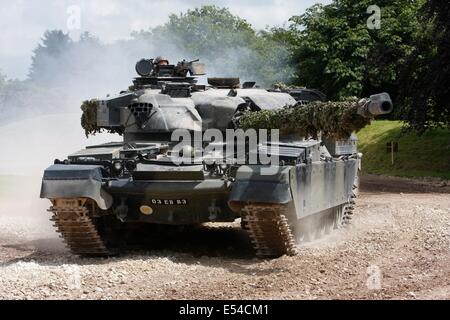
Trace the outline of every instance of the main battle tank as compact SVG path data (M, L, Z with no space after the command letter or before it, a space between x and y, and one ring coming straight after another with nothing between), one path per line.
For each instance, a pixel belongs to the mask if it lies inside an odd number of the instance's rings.
M352 133L367 124L374 116L391 112L392 104L388 94L374 95L367 99L333 104L326 103L324 95L313 89L261 89L252 82L241 84L239 78L208 78L208 85L198 85L196 76L204 74L204 65L196 61L183 61L171 66L167 59L141 59L136 65L137 77L130 88L116 96L83 102L82 125L88 135L104 130L121 134L123 141L87 147L70 155L64 160L58 160L44 172L40 197L51 200L50 211L58 231L72 252L84 256L114 255L125 243L125 231L136 225L195 225L208 222L232 222L240 217L242 227L248 232L258 257L271 257L296 254L298 243L310 240L339 227L351 217L357 185L357 174L361 158L356 149L356 138ZM265 130L256 132L256 143L248 133L255 129L280 129L280 138L274 130L266 137L261 137ZM229 138L228 133L238 135L244 133L244 140ZM219 135L227 136L225 140L216 139Z

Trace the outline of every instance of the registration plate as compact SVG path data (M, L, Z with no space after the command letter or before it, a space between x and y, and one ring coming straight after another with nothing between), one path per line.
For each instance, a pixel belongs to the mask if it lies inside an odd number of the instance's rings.
M187 205L188 203L189 202L185 199L151 199L151 203L154 205Z

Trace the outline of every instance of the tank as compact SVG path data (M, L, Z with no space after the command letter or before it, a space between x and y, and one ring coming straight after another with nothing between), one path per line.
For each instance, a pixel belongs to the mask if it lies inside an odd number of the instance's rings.
M356 138L352 133L370 122L374 116L391 112L392 104L388 94L382 93L357 101L326 104L324 95L316 90L300 89L281 90L260 88L253 82L240 83L240 78L208 78L208 84L198 84L197 77L205 74L205 66L197 61L182 61L172 66L166 58L139 60L135 67L138 74L129 88L116 96L83 102L82 126L88 136L104 130L122 135L121 141L87 147L55 162L43 174L41 197L51 200L52 221L73 254L84 256L105 256L116 254L126 248L127 235L135 232L137 226L187 226L215 222L231 222L241 218L241 226L249 235L257 257L276 257L296 254L298 244L321 236L343 225L351 218L358 184L357 176L362 154L357 153ZM139 237L148 239L150 231L140 230ZM256 141L252 139L249 133L256 132ZM244 134L244 140L236 139L239 134ZM221 135L227 139L216 139Z

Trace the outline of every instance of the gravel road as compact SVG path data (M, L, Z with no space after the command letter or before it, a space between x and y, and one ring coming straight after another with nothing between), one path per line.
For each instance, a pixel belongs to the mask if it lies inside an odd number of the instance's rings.
M302 247L298 256L268 260L254 259L247 237L239 228L239 224L224 224L215 227L207 226L194 231L186 231L168 239L164 246L135 249L121 256L107 259L82 259L68 253L52 229L45 209L46 203L31 204L20 200L10 203L3 198L0 204L0 299L426 299L450 299L450 193L389 193L365 191L360 195L352 225Z

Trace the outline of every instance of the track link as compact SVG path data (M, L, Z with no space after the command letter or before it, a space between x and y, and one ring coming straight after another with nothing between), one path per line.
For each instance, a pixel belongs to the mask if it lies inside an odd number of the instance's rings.
M258 257L278 257L284 255L296 255L297 251L294 238L289 226L285 213L287 209L286 205L270 204L253 204L251 203L244 206L242 220L250 237L255 250Z
M53 214L51 220L62 238L72 253L82 256L107 256L111 255L97 229L92 218L93 205L86 199L59 199L53 200L53 205L47 210Z
M348 203L344 206L343 212L342 223L344 226L350 224L353 217L354 212L354 207L356 203L355 198L356 200L357 194L357 193L353 191L352 192L352 193ZM355 184L353 187L354 191L357 188Z

